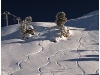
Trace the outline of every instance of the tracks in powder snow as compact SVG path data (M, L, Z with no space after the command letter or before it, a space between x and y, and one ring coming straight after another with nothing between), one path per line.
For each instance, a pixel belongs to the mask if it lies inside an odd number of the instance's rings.
M56 55L58 52L56 52L56 53L48 57L47 58L48 63L47 61L47 63L38 68L38 72L39 70L40 74L37 75L39 75L43 74L42 73L41 69L42 67L47 65L51 63L50 59L51 57Z
M34 55L39 53L43 51L43 48L39 42L38 44L41 48L42 49L34 53L28 54L26 57L26 59L18 63L18 69L17 69L8 75L13 75L13 74L21 69L21 64L26 62L26 60L27 62L31 55ZM39 74L37 75L42 75L42 73L41 68L50 64L51 63L50 58L56 55L60 52L62 51L66 51L68 49L62 49L64 50L60 50L56 52L48 57L47 58L47 63L39 67L38 70ZM80 37L78 40L79 44L76 50L77 50L78 56L79 54L78 59L82 58L81 57L81 55L79 51L78 50L82 44L81 41L83 37ZM85 72L80 65L78 61L76 61L76 65L81 69L82 73L82 75L85 75ZM66 67L62 66L57 60L56 64L65 68ZM97 74L99 69L96 69L95 74ZM90 31L89 31L83 36L85 37ZM91 28L93 24L90 24L92 25L88 28L90 29ZM63 54L65 57L67 56L63 53ZM38 36L40 34L39 32ZM54 75L54 74L53 73L53 75Z
M81 55L79 51L78 50L82 44L81 43L82 38L84 37L91 31L86 32L88 33L84 33L86 34L82 37L80 37L78 41L79 41L79 44L76 50L77 50L77 52L79 55L77 59L80 59L81 57ZM82 73L82 75L85 75L85 72L79 64L78 60L77 62L76 60L76 65L81 69ZM90 24L89 28L90 30L92 26L96 24ZM96 69L95 74L99 74L97 73L99 69L100 68Z
M42 73L41 68L46 66L50 64L51 63L50 58L58 54L59 52L68 51L68 49L62 49L64 50L60 50L51 55L52 56L47 57L47 63L38 68L39 74L37 75L42 75ZM56 64L60 66L65 68L66 67L62 66L57 60ZM66 56L63 52L64 57L66 57ZM53 73L53 75L54 75L54 74Z
M98 74L99 70L99 68L97 68L95 72L95 74ZM99 53L98 50L97 52ZM96 51L96 50L95 49L95 51Z
M38 44L41 48L42 49L34 53L31 53L27 55L25 60L22 61L17 64L18 65L18 69L17 69L9 74L9 75L13 75L13 74L21 69L21 64L27 62L25 61L29 61L28 60L31 55L35 55L43 51L43 47L41 46L40 41Z
M42 73L41 68L45 66L46 66L51 63L50 58L54 56L59 52L62 51L66 51L67 49L63 50L58 51L52 55L48 57L47 58L48 63L47 61L47 63L38 68L38 71L41 72L37 75L42 75ZM85 36L83 36L78 39L79 44L76 50L77 50L78 55L79 55L77 59L78 59L82 58L81 57L81 55L79 51L78 50L82 44L81 42L82 38L86 36L90 31L88 31L88 32L83 35ZM76 62L76 64L80 69L82 71L82 75L85 75L85 72L80 65L78 60ZM91 29L91 28L93 25L94 24L90 24L89 29ZM56 62L57 65L62 66L59 62ZM97 74L99 69L96 69L95 74ZM65 53L64 56L66 57ZM64 65L63 67L65 68ZM54 74L53 73L53 75L54 75Z
M79 47L80 49L81 43L82 36L81 38L80 36L79 41L79 45L77 48L77 52L79 55L77 59L80 59L81 57L81 55L79 51L78 50ZM82 75L85 75L85 71L80 67L82 66L80 66L78 61L76 61L76 65L82 70Z

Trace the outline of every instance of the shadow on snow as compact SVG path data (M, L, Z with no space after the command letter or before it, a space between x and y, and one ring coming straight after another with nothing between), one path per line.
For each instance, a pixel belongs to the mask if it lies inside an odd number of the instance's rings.
M82 52L91 51L100 51L98 50L78 50L78 52ZM71 50L71 52L73 52L77 53L77 50Z
M87 75L100 75L98 74L84 74ZM81 75L83 74L79 74L77 75Z
M33 35L31 38L23 40L22 38L23 41L19 41L19 40L12 42L9 43L24 43L36 41L42 41L47 40L52 41L52 37L55 37L57 32L57 30L55 30L55 27L45 27L34 25L35 31L37 33L37 37L36 35ZM1 37L1 41L5 40L16 39L21 39L20 36L20 32L18 29L17 31L7 35ZM42 32L44 33L41 33Z
M83 55L85 56L78 59L78 58L73 59L63 60L64 61L99 61L99 55Z

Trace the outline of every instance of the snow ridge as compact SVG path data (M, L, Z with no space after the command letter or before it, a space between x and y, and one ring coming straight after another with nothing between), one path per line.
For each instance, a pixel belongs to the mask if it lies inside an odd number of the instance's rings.
M95 15L98 15L100 13L95 13L97 14L85 16L74 19L71 19L67 21L76 20L86 18L91 17Z

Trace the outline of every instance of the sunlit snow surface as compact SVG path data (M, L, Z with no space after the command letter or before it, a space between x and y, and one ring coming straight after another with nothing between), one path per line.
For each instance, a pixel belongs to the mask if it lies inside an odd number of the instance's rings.
M37 29L35 29L35 35L31 37L32 38L26 40L22 40L20 37L19 26L21 26L17 24L15 25L10 25L7 27L2 27L1 30L1 53L1 75L99 75L99 33L99 25L98 21L99 16L98 11L93 11L95 12L86 15L79 18L68 20L68 22L66 22L65 26L69 28L70 32L70 36L67 38L62 39L56 43L52 42L53 37L56 37L57 30L56 28L56 24L52 22L32 22L32 26Z

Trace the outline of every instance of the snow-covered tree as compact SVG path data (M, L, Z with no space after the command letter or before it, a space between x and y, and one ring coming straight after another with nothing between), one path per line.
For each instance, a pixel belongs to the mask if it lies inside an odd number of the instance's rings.
M25 33L26 35L27 40L29 38L35 34L34 29L35 28L31 25L28 25Z
M59 12L58 14L57 12L55 23L56 21L56 23L58 27L60 32L58 34L59 37L63 37L61 36L68 37L69 35L69 31L64 25L67 21L66 14L63 12Z
M32 17L30 16L28 17L26 17L25 20L24 20L19 24L21 24L20 29L21 38L27 39L33 35L35 34L34 29L35 28L31 25L30 24L32 20Z
M63 37L61 36L68 37L69 35L69 29L68 29L63 25L61 26L59 26L59 30L60 32L58 34L59 37Z
M66 14L64 12L61 12L57 13L56 17L56 21L55 21L57 25L57 26L61 26L65 24L67 21Z
M20 34L21 38L25 38L25 35L27 23L26 23L24 19L20 24L21 24L20 29Z
M32 17L30 16L26 17L25 19L28 23L32 22Z

